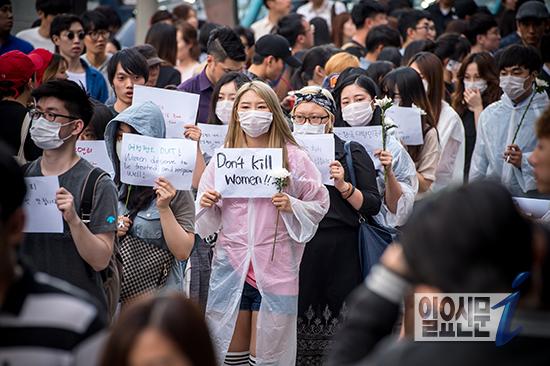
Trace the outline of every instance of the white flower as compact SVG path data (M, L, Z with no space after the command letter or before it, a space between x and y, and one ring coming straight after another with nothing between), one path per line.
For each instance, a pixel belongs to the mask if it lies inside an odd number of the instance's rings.
M426 115L426 112L424 110L417 106L416 106L413 102L412 107L417 109L419 110L421 115Z
M385 95L383 99L376 99L374 100L374 104L382 109L390 108L388 107L392 105L393 100L386 96Z
M537 87L542 88L547 88L549 85L546 81L538 78L535 78L535 83Z
M290 173L287 169L283 168L279 169L272 170L270 174L273 178L278 179L284 179L288 178L291 174Z

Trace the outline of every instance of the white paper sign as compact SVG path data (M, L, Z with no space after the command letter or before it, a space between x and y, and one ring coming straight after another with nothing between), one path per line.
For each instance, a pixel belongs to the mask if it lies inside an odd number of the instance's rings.
M166 129L166 138L183 138L184 128L183 126L189 124L195 124L198 108L200 95L196 94L145 86L135 85L133 95L132 104L139 104L150 101L157 105L161 110L165 119Z
M24 207L26 218L25 227L23 231L27 233L63 233L63 220L61 211L57 207L56 202L56 193L59 188L59 181L57 176L45 176L43 177L29 177L25 178L27 189L27 194L24 200Z
M348 127L335 127L333 132L344 141L354 141L359 143L365 148L372 160L376 169L381 169L381 164L378 158L373 155L375 150L382 149L383 145L382 136L382 126L378 125L378 126Z
M398 127L398 138L403 141L405 145L421 145L424 143L422 131L421 113L419 108L391 106L386 112L386 116L391 118Z
M201 130L201 137L200 141L201 151L209 156L213 156L214 153L217 148L223 147L225 139L228 129L228 125L221 125L205 124L199 123L198 126Z
M155 186L154 180L161 176L169 180L176 189L181 190L187 190L191 189L193 171L195 166L197 146L195 141L184 139L168 139L148 137L135 134L123 134L121 154L122 155L120 171L122 182L129 184L145 186Z
M335 146L333 134L294 134L294 136L299 145L307 152L310 158L319 170L323 180L323 184L328 185L334 185L334 180L330 178L330 163L335 160Z
M89 162L95 167L98 167L107 172L113 179L115 175L113 164L108 155L106 147L105 142L100 140L96 141L84 140L77 140L76 147L76 153L81 157L85 159Z
M527 198L519 197L513 197L513 199L519 207L524 213L536 219L542 218L546 213L550 211L550 200L538 199Z
M282 169L282 149L223 148L216 150L214 156L212 157L211 164L215 164L215 189L225 198L269 198L277 193L277 188L271 175L272 170Z

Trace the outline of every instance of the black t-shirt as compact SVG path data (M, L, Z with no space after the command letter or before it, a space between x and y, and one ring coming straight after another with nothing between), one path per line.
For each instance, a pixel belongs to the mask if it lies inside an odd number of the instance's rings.
M0 124L0 139L8 145L12 150L15 156L19 150L21 141L21 130L24 119L28 111L23 105L17 102L8 100L2 100L0 103L0 114L2 122ZM30 161L38 158L42 154L42 150L36 146L30 137L30 133L28 133L25 141L24 152L26 159Z

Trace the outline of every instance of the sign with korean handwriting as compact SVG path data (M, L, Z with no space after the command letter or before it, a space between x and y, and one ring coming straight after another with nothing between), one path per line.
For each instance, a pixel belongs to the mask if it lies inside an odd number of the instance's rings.
M421 110L413 107L405 107L391 106L386 112L386 116L390 118L398 126L397 130L398 138L406 145L420 145L424 144L422 131Z
M294 136L299 145L307 152L310 158L321 173L323 184L328 185L334 185L334 180L330 178L330 163L335 160L335 149L334 136L331 134L294 134Z
M200 95L178 91L138 85L135 84L132 104L138 104L150 101L157 105L161 110L165 119L166 129L166 138L183 138L184 128L183 126L189 124L195 124L199 102Z
M378 158L373 155L375 150L382 149L383 145L382 132L382 126L378 125L378 126L347 127L335 127L333 130L334 134L346 141L354 141L362 145L366 150L374 164L376 169L381 169L381 164Z
M215 164L215 189L225 198L269 198L277 193L277 188L271 175L273 170L277 170L282 168L282 149L273 148L265 149L241 148L221 148L216 150L214 156L212 157L211 164Z
M85 159L89 162L95 167L98 167L107 172L113 179L115 175L113 164L108 155L105 143L105 141L99 140L95 141L89 140L77 140L76 145L76 153L81 157Z
M63 220L61 211L58 208L56 202L56 193L59 189L59 181L57 176L44 176L42 177L26 177L25 180L27 188L27 194L24 200L24 207L26 218L25 227L23 231L27 233L63 233Z
M228 129L228 125L223 125L205 124L199 123L198 126L201 130L201 137L200 141L201 151L209 156L213 156L214 153L217 148L223 147L225 139Z
M184 139L166 139L143 136L135 134L123 134L121 153L122 156L120 170L121 178L122 182L133 185L150 186L155 186L154 180L159 177L163 177L169 180L176 189L181 190L187 190L191 189L193 171L195 166L197 146L195 141Z

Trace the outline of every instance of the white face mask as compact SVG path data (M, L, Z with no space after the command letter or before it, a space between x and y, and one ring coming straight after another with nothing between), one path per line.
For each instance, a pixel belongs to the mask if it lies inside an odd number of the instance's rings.
M229 123L234 103L234 101L226 100L222 100L217 102L215 111L216 115L220 120L223 124L227 125Z
M311 124L307 122L303 124L299 124L293 123L293 132L296 134L325 134L326 124L314 125Z
M238 112L239 120L240 125L245 134L253 138L258 137L268 132L272 122L273 116L271 112L265 111L251 110L249 111L244 111Z
M479 90L480 93L483 93L487 88L487 82L484 80L479 80L477 81L472 82L466 81L464 81L464 85L465 89L475 89Z
M118 158L120 161L121 156L122 142L122 140L117 140L115 144L115 151Z
M422 79L422 83L425 91L426 93L427 95L429 90L429 85L427 81L424 79Z
M525 77L519 77L509 75L511 76L500 76L500 86L504 93L512 100L518 99L521 95L525 93L526 89L524 87L525 81L528 79Z
M66 140L72 136L71 134L65 138L60 138L59 134L61 127L69 125L76 121L73 121L63 124L48 121L43 116L37 119L32 121L32 125L29 131L30 131L31 137L34 142L36 146L44 150L50 150L59 148L63 143Z
M365 126L370 123L373 114L373 110L370 102L357 102L349 104L342 109L342 118L351 126Z

